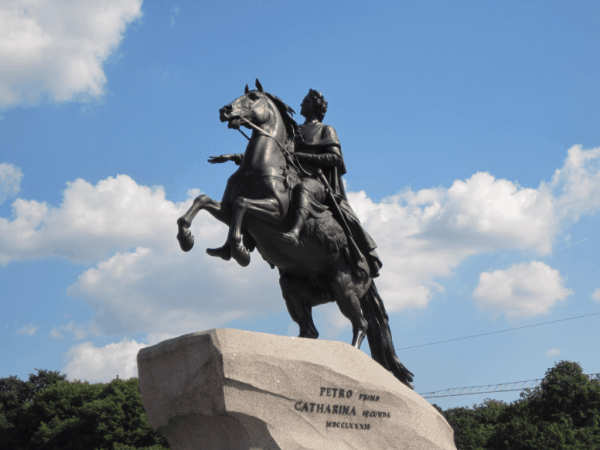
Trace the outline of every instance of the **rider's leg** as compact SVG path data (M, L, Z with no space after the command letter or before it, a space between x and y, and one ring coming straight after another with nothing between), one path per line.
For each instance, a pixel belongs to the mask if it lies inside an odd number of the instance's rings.
M283 216L280 203L277 199L273 198L254 200L238 197L233 204L233 216L228 236L227 241L231 249L231 256L241 265L245 267L250 263L250 252L241 244L242 234L242 224L245 214L249 213L258 219L273 223L281 222Z
M300 327L299 337L317 339L319 335L312 318L311 298L313 294L311 286L307 284L305 279L283 274L280 278L280 285L290 316Z
M292 244L296 246L300 245L299 238L300 234L310 214L311 209L311 200L314 201L311 197L320 202L324 201L324 191L322 185L319 181L312 179L306 179L294 188L293 194L295 213L294 220L294 224L289 231L280 233L280 237Z
M305 223L309 216L309 211L304 208L298 208L295 213L295 222L292 228L288 232L284 232L280 233L280 236L289 242L296 246L300 246L299 237L300 233L304 227Z
M353 333L352 346L359 348L366 334L368 324L363 315L360 306L360 298L363 296L370 285L370 278L367 283L356 279L352 276L352 270L349 266L344 264L332 278L331 283L333 293L339 308L343 315L351 321L353 328Z

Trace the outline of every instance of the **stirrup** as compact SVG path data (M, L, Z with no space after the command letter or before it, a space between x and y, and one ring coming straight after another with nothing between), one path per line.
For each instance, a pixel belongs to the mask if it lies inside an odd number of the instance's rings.
M292 244L295 246L300 246L300 243L298 237L295 233L291 232L282 232L278 235L282 238L287 242Z

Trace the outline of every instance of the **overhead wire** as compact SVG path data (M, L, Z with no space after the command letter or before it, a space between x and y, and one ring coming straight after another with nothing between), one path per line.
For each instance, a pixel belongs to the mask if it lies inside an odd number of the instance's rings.
M530 380L497 384L493 385L487 385L453 388L418 394L425 398L434 398L458 396L469 395L504 392L529 390L539 386L543 379L533 379L535 380ZM600 380L600 373L594 373L592 374L585 374L589 380Z
M600 315L600 312L585 315L567 318L551 321L541 323L518 327L510 328L508 329L490 332L474 335L434 342L401 348L398 351L439 344L462 340L496 334L523 329L535 327L549 324L561 322L583 318L598 315Z

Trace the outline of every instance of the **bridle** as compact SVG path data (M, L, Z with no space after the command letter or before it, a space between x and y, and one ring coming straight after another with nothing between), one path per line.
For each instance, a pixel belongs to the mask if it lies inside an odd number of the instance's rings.
M303 168L295 156L284 147L279 141L279 140L267 132L244 117L240 116L239 115L239 119L246 123L250 127L252 128L260 134L273 139L277 143L281 150L288 163L295 168L296 168L302 177L311 177L312 175ZM239 132L250 141L250 139L242 130L238 128Z

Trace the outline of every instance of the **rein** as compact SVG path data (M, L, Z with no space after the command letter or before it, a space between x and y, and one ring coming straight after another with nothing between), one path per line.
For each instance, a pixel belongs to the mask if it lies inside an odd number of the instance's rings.
M261 134L274 140L278 144L284 155L290 164L291 165L296 168L303 177L309 177L312 175L305 170L289 151L273 136L268 133L258 126L254 124L245 118L243 116L239 118L249 126ZM249 141L250 139L245 134L242 130L238 129Z

